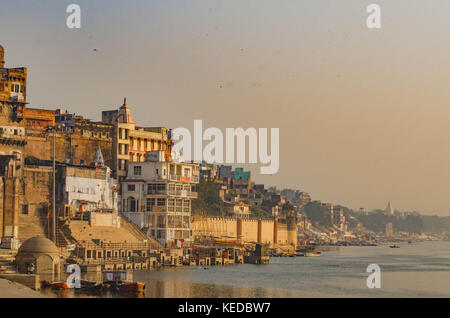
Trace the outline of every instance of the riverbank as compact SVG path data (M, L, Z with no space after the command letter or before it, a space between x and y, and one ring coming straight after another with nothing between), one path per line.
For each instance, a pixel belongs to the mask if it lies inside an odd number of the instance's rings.
M12 282L5 279L0 279L0 298L46 298L46 296L40 293L18 283Z

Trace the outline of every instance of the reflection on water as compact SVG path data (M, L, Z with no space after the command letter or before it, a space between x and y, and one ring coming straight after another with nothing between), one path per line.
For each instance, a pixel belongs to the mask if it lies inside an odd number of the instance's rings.
M301 295L296 291L272 289L272 288L230 286L224 285L205 284L171 281L150 281L145 281L152 287L145 291L145 297L152 298L233 298L263 298L300 297Z
M196 267L167 268L160 270L134 272L134 279L146 284L145 292L138 297L162 297L185 298L221 297L234 298L238 297L251 298L306 297L450 297L450 242L424 242L415 244L401 244L401 249L391 249L387 246L367 247L344 247L337 251L324 252L320 258L299 257L295 258L272 258L269 265L253 265L249 264L229 266L213 266L206 270ZM366 269L369 264L378 264L381 268L381 289L368 289L366 285L367 274ZM81 292L68 291L55 293L51 292L52 297L136 297L136 295L122 295L110 292L103 294L91 295ZM101 281L101 273L85 273L81 278L93 281Z

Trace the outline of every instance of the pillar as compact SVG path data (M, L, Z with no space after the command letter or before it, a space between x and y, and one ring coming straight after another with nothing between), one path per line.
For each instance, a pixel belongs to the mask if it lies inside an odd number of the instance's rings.
M278 220L276 217L274 221L273 238L273 243L276 244L277 244L278 240L277 234L278 230Z
M237 241L240 245L241 244L243 243L242 228L242 220L243 219L239 218L237 220Z
M262 243L262 220L260 219L258 219L257 230L257 241L258 243Z
M287 220L287 228L288 240L288 244L292 245L295 248L297 245L297 221L295 217L288 217Z

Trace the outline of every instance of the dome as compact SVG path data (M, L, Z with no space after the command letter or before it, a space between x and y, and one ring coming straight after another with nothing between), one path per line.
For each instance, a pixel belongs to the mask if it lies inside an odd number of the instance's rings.
M35 236L25 241L20 247L18 251L18 254L23 253L47 253L45 254L54 253L59 253L59 251L55 244L50 240L44 237L40 236Z

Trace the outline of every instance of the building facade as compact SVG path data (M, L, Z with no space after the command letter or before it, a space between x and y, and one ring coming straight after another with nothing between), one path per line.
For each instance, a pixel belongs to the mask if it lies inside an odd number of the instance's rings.
M26 145L25 134L25 127L23 119L23 115L26 103L27 73L27 68L23 67L17 68L5 68L5 49L0 44L0 155L14 155L18 161L22 162L23 158L24 146ZM20 164L18 164L18 173L20 176Z
M98 149L90 166L79 166L64 164L57 165L57 199L59 204L58 208L60 216L70 218L78 216L85 213L98 212L110 213L116 216L118 211L118 186L116 181L112 176L111 169L104 165L102 152Z
M129 163L127 178L122 182L122 210L127 217L142 229L146 231L148 235L154 238L166 246L189 243L191 239L191 200L197 198L196 185L199 181L199 163L179 163L157 160L159 161L133 162Z
M4 242L13 242L18 236L19 221L18 217L20 206L19 199L22 191L20 180L23 173L23 158L24 148L26 144L25 133L25 127L23 119L23 113L26 103L27 73L27 68L23 67L17 68L5 68L5 49L0 45L0 158L0 168L1 172L0 181L0 237L2 240L2 246L7 247Z
M102 122L113 125L114 127L113 154L113 161L112 168L120 180L124 179L127 175L128 164L132 162L145 162L146 153L150 151L163 151L166 160L170 160L173 143L171 136L171 132L168 128L160 127L138 127L134 121L131 110L124 99L124 103L118 110L102 111Z
M47 127L55 125L55 110L40 109L32 108L27 107L24 111L25 127L27 134L39 134L45 131Z

